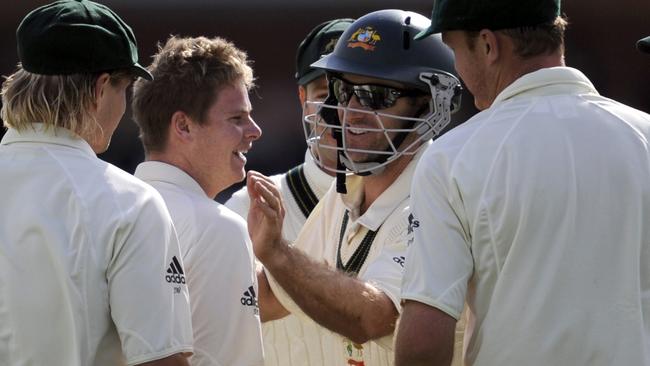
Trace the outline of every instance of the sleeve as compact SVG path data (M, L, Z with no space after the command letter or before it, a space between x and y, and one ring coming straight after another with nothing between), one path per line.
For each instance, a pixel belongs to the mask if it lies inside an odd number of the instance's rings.
M198 238L190 244L196 249L186 257L187 268L192 271L188 283L195 330L194 348L195 354L191 360L191 365L260 365L263 359L262 342L257 294L258 286L254 270L254 262L251 244L243 219L229 211L225 212L220 216L212 215L206 210L197 224ZM186 238L181 237L182 243L187 243Z
M413 216L411 220L412 243L408 246L403 279L401 298L420 302L438 308L458 320L462 312L469 279L473 272L473 260L470 248L470 236L466 218L457 186L451 176L447 157L430 148L417 166L411 189L411 205Z
M406 254L407 244L406 246L408 223L408 207L401 207L401 209L384 223L382 230L388 230L387 234L384 238L384 242L378 255L369 263L367 268L359 278L371 284L382 291L390 298L398 312L401 313L400 298L400 290L403 273L403 268Z
M402 207L383 224L383 230L389 230L383 240L381 250L378 254L368 265L367 269L360 274L360 279L372 285L384 293L390 299L398 313L401 313L400 296L400 289L403 273L404 260L406 253L406 233L408 226L408 207ZM394 344L393 333L372 341L387 350L394 350Z
M245 220L247 220L247 217L250 206L250 200L246 186L244 186L233 194L226 202L224 205L228 208L236 213L240 216Z
M109 289L109 299L111 315L121 340L122 349L128 365L132 365L159 359L181 352L192 353L192 334L189 298L178 240L170 216L162 199L152 188L139 196L136 202L129 202L130 206L122 218L121 228L116 234L116 239L112 257L107 270L107 278Z

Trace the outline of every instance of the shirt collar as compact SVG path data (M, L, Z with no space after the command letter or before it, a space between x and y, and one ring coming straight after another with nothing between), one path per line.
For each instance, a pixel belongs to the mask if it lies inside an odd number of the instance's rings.
M348 175L346 182L349 194L340 196L343 202L350 211L350 217L353 221L356 219L358 223L366 227L371 230L376 231L387 218L404 200L409 198L410 194L411 184L417 162L432 142L428 141L422 146L396 180L377 198L363 215L359 216L358 215L363 192L362 187L363 177L352 175Z
M37 143L58 145L65 146L77 149L96 158L96 154L86 141L70 130L60 127L51 127L47 128L43 123L33 123L27 128L19 131L10 127L1 140L0 145L7 145L15 143Z
M334 178L323 171L315 162L309 149L307 149L304 162L304 172L308 185L320 201L331 185Z
M494 100L493 105L517 97L524 95L528 97L570 93L593 94L598 94L597 90L585 75L577 69L566 67L553 67L538 70L527 74L519 78L503 90Z
M195 179L179 168L170 164L158 161L145 161L137 166L134 175L145 182L162 182L174 185L188 191L194 192L206 197L208 196Z

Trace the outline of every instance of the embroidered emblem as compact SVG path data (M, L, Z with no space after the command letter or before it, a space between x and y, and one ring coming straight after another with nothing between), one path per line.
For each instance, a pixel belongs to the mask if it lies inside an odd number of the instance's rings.
M360 47L367 51L374 51L377 43L381 40L381 37L377 31L372 27L369 26L364 28L360 28L355 32L351 36L348 40L348 47L353 48Z

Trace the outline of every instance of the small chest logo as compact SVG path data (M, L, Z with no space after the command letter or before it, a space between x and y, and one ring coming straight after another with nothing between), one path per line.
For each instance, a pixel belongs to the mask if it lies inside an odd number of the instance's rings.
M347 365L356 366L365 366L363 354L363 345L352 342L348 340L344 340L347 361Z
M165 278L168 283L186 284L186 281L183 269L181 265L176 256L172 256L172 261L169 265L169 267L166 272Z
M413 233L414 229L419 227L420 224L418 220L415 219L413 213L409 214L408 219L409 224L408 225L408 233L409 235Z
M409 246L413 243L414 239L414 235L413 234L415 229L419 227L420 224L418 220L415 219L413 214L411 212L408 217L408 223L409 221L407 232L407 246Z

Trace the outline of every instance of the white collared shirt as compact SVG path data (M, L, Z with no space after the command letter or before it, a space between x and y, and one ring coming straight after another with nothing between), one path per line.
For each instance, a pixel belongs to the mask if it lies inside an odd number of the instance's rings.
M337 194L335 182L316 207L308 219L295 242L295 246L303 251L311 258L320 262L324 261L331 267L336 268L337 254L342 223L346 211L350 212L345 237L341 246L341 258L345 264L369 230L378 231L365 261L358 273L358 278L371 284L386 294L394 304L397 310L401 311L399 296L407 238L410 185L417 161L426 147L425 145L418 153L391 186L384 191L362 216L358 215L362 192L362 177L353 175L347 176L346 185L348 191L347 195ZM349 360L362 361L368 366L393 365L392 335L363 344L361 349L356 348L344 337L319 326L314 336L320 338L325 350L318 365L347 365ZM287 310L296 315L305 323L313 323L292 300L267 271L271 288L278 299Z
M304 323L294 315L290 314L284 318L262 324L266 366L329 366L324 363L325 355L329 350L321 342L318 330L319 326L312 322ZM288 174L284 173L269 177L281 192L285 208L285 217L283 223L283 237L290 242L294 241L305 222L306 218L294 196L290 191L286 176ZM306 185L319 200L329 188L334 178L321 170L315 163L311 153L307 149L303 166ZM246 219L250 205L250 201L246 186L236 191L225 205Z
M417 223L405 270L402 297L431 305L458 319L466 297L471 313L468 323L465 360L468 365L650 365L650 164L650 116L599 95L585 76L576 69L559 67L539 70L521 77L499 94L492 106L437 140L424 155L416 171L412 189L412 208Z
M244 220L232 211L208 197L196 181L181 169L169 164L148 160L137 167L135 176L150 184L160 192L169 210L178 234L182 255L186 268L192 314L192 324L194 332L194 354L191 360L193 366L239 365L250 366L263 364L263 352L257 294L258 289L254 268L254 255Z
M31 129L19 132L10 128L0 143L0 277L0 365L103 365L138 364L166 357L176 353L193 351L187 286L167 280L170 264L182 272L179 249L171 219L159 194L152 188L119 169L98 159L88 143L66 130L58 127L45 132L42 124L33 124Z

